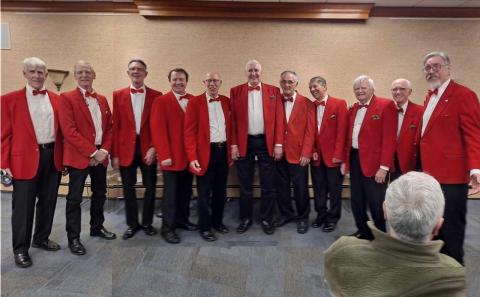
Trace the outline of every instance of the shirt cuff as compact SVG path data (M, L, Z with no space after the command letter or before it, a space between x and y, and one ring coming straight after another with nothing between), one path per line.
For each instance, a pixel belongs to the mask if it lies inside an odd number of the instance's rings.
M381 169L386 170L384 171L389 171L389 167L381 165L380 168Z
M93 158L94 156L98 151L99 150L95 150L90 156L90 158Z
M470 176L473 176L475 174L480 174L480 169L473 169L471 170L470 171Z
M275 144L275 147L283 147L283 145L281 144Z
M237 148L239 146L237 145L231 145L231 148Z

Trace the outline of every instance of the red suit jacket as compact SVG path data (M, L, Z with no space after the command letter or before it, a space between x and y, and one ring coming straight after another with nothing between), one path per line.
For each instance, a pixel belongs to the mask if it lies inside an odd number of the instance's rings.
M136 130L134 112L132 106L130 91L130 87L119 90L113 92L113 113L112 117L113 123L113 140L111 156L120 158L119 159L120 166L130 166L133 160L135 151L136 135ZM150 115L152 104L155 98L163 94L160 92L146 87L146 90L144 106L141 118L140 139L140 146L142 158L146 155L147 150L153 146L151 138L150 123Z
M88 168L90 157L97 149L95 145L95 129L91 114L80 90L77 88L69 92L61 93L62 99L60 103L59 114L60 125L64 136L64 142L63 165L73 167L79 169L83 169ZM102 116L102 126L103 134L101 147L110 153L112 144L112 125L111 112L107 101L105 97L97 93L97 99ZM102 165L108 166L108 159L107 157Z
M1 97L1 168L10 168L15 179L31 179L35 177L37 173L40 159L39 148L29 110L26 95L26 87L19 90L9 93ZM54 151L54 161L55 167L58 171L62 171L62 136L59 128L58 117L58 109L60 97L54 93L48 90L48 94L54 114L55 144Z
M378 97L374 95L371 100L361 127L358 138L360 164L363 175L367 177L373 177L381 166L387 166L390 170L394 170L394 157L396 141L397 116L397 112L395 104L392 100ZM346 172L349 172L350 164L350 152L352 144L352 136L355 117L359 108L359 104L357 101L349 111L349 115L346 151Z
M315 113L315 140L314 149L318 154L319 158L311 164L314 166L319 166L322 162L328 167L335 167L340 165L332 162L333 157L334 158L345 161L345 156L344 152L346 139L347 130L348 114L347 104L345 100L336 98L328 95L328 99L325 107L321 125L320 133L318 134L316 110Z
M400 132L397 141L396 152L397 158L400 168L398 168L400 172L404 173L415 170L417 160L418 144L417 139L416 141L417 130L421 129L420 124L423 112L423 106L414 103L409 101L407 109L405 114Z
M180 171L185 170L188 165L188 160L185 152L184 139L184 121L185 113L178 102L173 92L171 91L166 94L156 98L153 104L150 118L150 122L152 137L152 141L157 153L157 158L159 162L168 159L172 159L172 166L160 166L161 170ZM194 96L190 94L185 95L191 100Z
M471 90L463 86L456 83L452 80L449 84L436 106L431 116L424 133L420 140L420 147L422 168L425 172L430 174L443 184L463 184L468 183L470 179L469 174L470 169L480 168L480 105L477 95ZM428 105L429 97L425 103L425 107ZM422 134L420 128L418 134Z
M288 163L295 164L299 164L301 157L311 158L312 154L315 135L315 105L308 99L297 93L290 117L287 124L285 114L282 115L285 123L285 134L283 144L283 149L285 157Z
M261 85L264 123L267 146L269 152L273 157L274 144L283 144L284 118L281 116L283 107L279 88L263 83ZM231 145L238 145L239 152L241 157L245 157L247 149L248 125L248 84L246 83L232 88L230 91L232 114L232 134Z
M194 98L189 101L185 117L184 128L184 138L186 153L189 161L199 160L198 161L201 167L201 171L197 173L189 167L190 171L195 174L200 176L204 175L209 165L210 153L210 129L209 116L206 96L205 93ZM230 143L230 131L231 127L230 116L230 105L229 98L221 95L219 95L225 120L226 129L227 151L228 164L231 164Z

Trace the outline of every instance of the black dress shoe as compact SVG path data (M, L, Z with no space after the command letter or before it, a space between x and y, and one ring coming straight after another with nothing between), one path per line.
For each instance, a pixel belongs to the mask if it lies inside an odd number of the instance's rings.
M90 232L90 236L95 237L99 237L108 240L112 240L116 238L116 234L113 233L108 231L105 227L100 228L102 229L96 230L91 230Z
M73 254L78 255L82 255L86 254L86 250L85 248L78 238L77 238L69 241L69 248Z
M211 242L217 240L217 237L209 230L205 230L207 231L200 231L200 236L206 241Z
M22 268L26 268L32 266L32 264L33 264L29 255L27 252L23 252L19 253L15 253L14 255L15 263L18 267Z
M307 232L308 230L308 221L306 220L301 220L297 222L297 232L301 234L303 234Z
M236 230L237 233L241 234L247 231L252 224L252 220L250 219L244 219L239 225Z
M47 251L57 251L61 249L60 245L57 243L48 239L40 243L32 243L31 246L35 248L39 248L43 249Z
M124 233L121 238L125 240L131 238L141 229L140 226L136 226L138 227L128 227L128 228Z
M180 243L180 239L176 233L176 232L169 230L164 230L166 231L161 231L161 235L165 240L165 241L169 243L176 244Z
M221 224L215 227L213 227L214 229L220 233L224 234L229 233L229 229L223 224Z
M151 225L147 225L142 227L146 235L151 236L153 236L157 234L157 230Z
M272 223L265 220L262 220L261 223L262 228L265 234L270 235L272 235L273 234L275 230L275 227Z
M198 225L194 224L190 222L186 222L188 223L181 224L177 224L176 227L182 229L189 231L197 231L198 229Z
M312 223L312 225L311 223L312 228L320 228L324 223L324 221L323 220L315 219Z
M155 215L157 216L155 217L162 218L163 217L163 213L160 209Z
M331 222L327 222L322 229L325 232L330 232L334 231L336 227L336 223Z
M273 222L274 227L280 227L286 225L288 223L289 223L295 219L291 217L285 217L283 216L278 218Z

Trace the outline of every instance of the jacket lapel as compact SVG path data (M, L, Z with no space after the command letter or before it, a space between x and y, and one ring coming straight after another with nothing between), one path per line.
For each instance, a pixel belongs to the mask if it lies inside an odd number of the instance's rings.
M57 100L54 100L53 97L56 96L56 95L49 91L47 91L48 93L50 102L53 110L54 120L54 126L55 136L57 136L59 131L58 116L57 110L58 110Z
M126 111L127 116L133 124L134 128L136 126L135 122L135 118L132 104L130 92L130 88L128 87L122 94L121 98L126 108L125 113Z
M328 98L324 108L324 113L322 119L322 123L320 123L320 135L322 135L325 129L326 122L331 115L333 110L335 109L333 105L335 105L334 104L333 100L330 100L330 98ZM317 127L314 128L318 129ZM318 106L317 108L319 108ZM317 115L316 116L317 118Z
M443 111L447 106L449 101L449 99L454 89L454 84L452 79L447 87L442 96L437 103L427 124L427 127L425 128L424 135L430 130L433 125L433 124L438 118ZM428 104L424 106L428 106Z
M150 88L146 87L146 91L144 105L141 118L141 126L140 130L142 129L145 124L146 124L148 119L148 115L150 111L152 103L153 103L154 99L152 92Z
M19 112L25 115L24 117L26 121L25 123L28 131L33 137L35 140L36 136L33 124L28 106L26 94L26 89L25 87L21 93L21 98L18 103Z
M77 88L77 96L76 100L78 101L80 108L80 109L84 114L84 115L87 119L87 121L92 129L95 131L95 127L93 121L92 116L86 102L86 100L83 96L80 90L80 89Z

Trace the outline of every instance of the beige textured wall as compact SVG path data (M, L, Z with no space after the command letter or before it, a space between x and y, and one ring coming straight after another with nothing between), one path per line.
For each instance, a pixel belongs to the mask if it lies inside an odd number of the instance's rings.
M2 13L2 22L10 23L12 50L2 50L1 89L2 94L24 85L20 64L25 56L38 56L46 60L50 68L70 70L77 59L84 59L93 63L97 73L95 88L109 97L114 89L128 85L128 80L125 72L127 60L138 56L149 64L148 85L163 91L168 89L166 74L171 67L184 66L191 75L189 91L195 94L202 92L201 77L206 71L217 70L224 76L223 93L228 95L230 87L244 82L243 68L247 59L256 58L263 64L265 82L277 85L279 73L286 69L295 70L301 77L299 92L309 95L307 85L308 79L315 75L324 75L327 79L330 93L353 101L351 82L357 75L365 73L373 77L376 83L378 95L389 96L390 81L398 77L406 77L414 83L414 101L423 102L426 86L421 69L422 57L429 51L438 49L447 51L451 57L453 65L453 77L480 93L480 83L478 75L480 60L473 55L479 53L480 37L480 20L433 20L373 18L364 23L337 23L293 21L200 20L146 19L137 15L24 14ZM71 89L75 86L71 73L61 91Z

